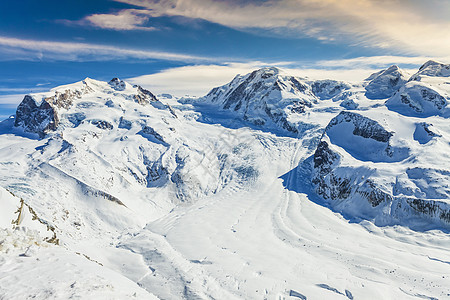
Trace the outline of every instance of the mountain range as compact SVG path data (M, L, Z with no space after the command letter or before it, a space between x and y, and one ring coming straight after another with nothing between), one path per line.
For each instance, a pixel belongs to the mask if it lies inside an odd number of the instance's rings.
M450 155L450 65L428 61L412 76L395 65L375 73L360 83L297 77L273 67L263 68L241 76L199 98L176 98L167 94L157 95L146 89L115 78L108 82L89 79L52 89L48 92L26 95L14 115L0 123L0 200L2 225L0 231L0 299L59 299L63 298L146 299L442 299L450 296L448 265L450 261Z

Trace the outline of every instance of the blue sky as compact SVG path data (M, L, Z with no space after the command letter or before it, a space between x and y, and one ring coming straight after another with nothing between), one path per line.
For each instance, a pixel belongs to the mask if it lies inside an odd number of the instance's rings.
M55 86L81 80L88 76L102 81L116 77L125 78L153 89L156 93L164 92L201 95L214 86L230 80L234 75L265 65L276 65L291 70L300 75L322 77L342 77L341 79L362 79L373 71L395 63L406 68L415 68L430 58L447 62L450 55L450 2L443 0L420 1L416 0L254 0L78 0L21 0L23 1L0 1L0 119L13 113L18 102L26 93L44 91Z

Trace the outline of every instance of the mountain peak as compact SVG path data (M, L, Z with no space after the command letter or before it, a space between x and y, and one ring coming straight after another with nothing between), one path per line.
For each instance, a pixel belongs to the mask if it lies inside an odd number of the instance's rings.
M365 88L367 92L365 94L367 98L372 99L383 99L391 97L399 88L407 82L408 74L401 69L397 65L393 65L388 68L380 71L369 76L366 80L370 80L368 84Z
M84 108L101 107L105 106L109 108L114 107L113 98L125 105L129 101L144 105L158 101L158 99L149 91L139 86L133 86L118 78L114 78L108 82L99 81L89 78L85 78L84 80L70 84L57 87L45 93L27 95L19 105L16 111L15 126L23 128L25 132L36 133L42 138L49 132L56 130L61 121L68 112L73 109L79 114L84 114Z
M274 76L279 75L281 71L276 67L265 67L258 70L256 70L256 72L262 75L270 76Z
M419 71L421 71L426 68L430 66L436 66L443 65L443 64L438 62L434 60L429 60L423 64L419 69Z
M393 65L391 66L385 70L386 73L390 73L393 72L402 70L397 66L397 65Z
M433 77L450 77L450 64L445 64L437 62L433 60L429 60L419 68L419 71L411 77L410 81L412 80L417 81L421 81L422 77L422 76Z
M126 83L122 80L118 79L120 78L114 77L116 78L111 79L108 83L112 88L118 91L122 91L126 89Z

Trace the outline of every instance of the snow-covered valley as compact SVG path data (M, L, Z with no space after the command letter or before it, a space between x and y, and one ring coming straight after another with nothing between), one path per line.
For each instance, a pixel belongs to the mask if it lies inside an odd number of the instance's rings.
M448 118L450 95L450 66L430 61L412 76L395 66L379 72L360 83L292 77L275 68L264 68L242 76L200 98L176 98L154 95L149 91L116 78L107 83L90 79L25 97L14 116L0 124L0 299L367 299L450 299L450 155L450 128Z

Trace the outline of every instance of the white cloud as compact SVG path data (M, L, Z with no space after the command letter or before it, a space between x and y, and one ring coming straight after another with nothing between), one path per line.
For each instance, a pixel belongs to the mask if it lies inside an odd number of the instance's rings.
M147 13L154 17L163 16L182 16L190 18L197 18L239 29L246 29L257 28L279 32L282 27L288 32L303 36L309 36L324 40L332 40L339 41L343 39L372 47L395 49L404 53L417 55L436 56L448 55L450 51L450 19L442 17L444 11L450 12L450 1L430 1L425 7L421 1L399 0L270 0L260 2L238 1L192 0L114 0L146 8Z
M24 98L24 94L14 94L10 95L0 95L0 105L6 106L9 107L14 107L18 105L23 99Z
M7 94L16 93L26 93L39 92L43 91L48 90L48 89L40 87L37 85L36 87L22 88L12 88L0 87L0 92L3 93L9 93Z
M330 68L361 68L376 67L392 65L421 65L427 61L432 59L444 62L450 61L450 56L444 57L435 57L437 58L422 56L409 57L405 56L371 56L369 57L359 57L348 59L322 60L314 63L317 66L325 67Z
M151 31L157 29L150 26L144 26L148 21L150 17L149 12L145 10L129 9L125 9L114 13L106 14L93 14L86 17L78 21L62 20L58 20L64 24L75 25L91 26L104 29L119 30L136 30Z
M163 93L169 93L176 96L183 96L187 95L194 96L203 96L213 87L222 85L232 80L238 74L245 74L264 65L263 63L257 62L245 64L237 63L232 63L224 65L205 65L187 66L167 69L155 74L145 75L133 78L127 79L130 83L137 84L149 89L154 93L158 94Z
M213 59L206 57L197 56L167 52L130 49L106 45L84 43L48 41L23 39L14 38L10 37L0 36L0 53L6 56L0 59L22 59L39 60L47 58L56 60L73 61L104 60L111 60L125 58L148 59L154 59L174 61L193 62L202 62L213 61Z
M304 68L294 67L291 63L285 62L269 64L261 62L239 63L230 63L222 65L197 65L166 69L158 73L126 79L131 83L140 85L151 90L154 94L169 93L179 97L187 95L194 96L205 96L212 88L226 84L230 81L238 74L244 75L256 69L266 66L278 66L285 74L304 78L315 79L331 79L349 81L362 81L370 75L391 64L391 60L381 57L374 57L372 58L359 58L359 63L353 67L347 60L328 61L321 61ZM418 59L418 66L426 61ZM325 62L329 64L329 68L324 68ZM414 70L407 69L407 71L414 74ZM403 57L396 57L401 62ZM374 66L376 61L381 62ZM410 62L406 57L404 60ZM336 70L336 66L341 67Z

